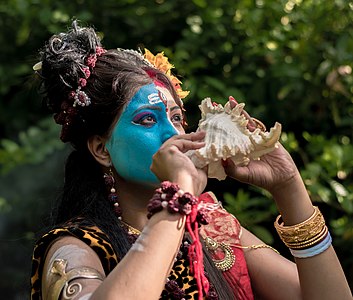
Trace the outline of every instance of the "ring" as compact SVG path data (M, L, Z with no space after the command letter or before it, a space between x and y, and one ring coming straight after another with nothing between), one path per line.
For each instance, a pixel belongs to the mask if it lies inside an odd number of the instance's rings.
M257 119L252 117L251 120L256 124L256 128L259 128L260 130L265 132L266 131L266 127L262 122Z

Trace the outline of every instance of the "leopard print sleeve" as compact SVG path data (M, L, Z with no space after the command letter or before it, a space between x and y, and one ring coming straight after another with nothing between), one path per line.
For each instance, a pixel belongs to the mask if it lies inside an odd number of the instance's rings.
M118 258L111 245L108 238L98 227L92 226L84 226L79 221L75 222L71 222L59 228L55 228L44 235L36 242L33 252L32 259L31 288L31 300L42 300L42 293L41 280L45 258L48 250L54 241L63 236L72 236L77 238L84 242L96 252L101 261L105 274L109 274L112 269L118 264Z

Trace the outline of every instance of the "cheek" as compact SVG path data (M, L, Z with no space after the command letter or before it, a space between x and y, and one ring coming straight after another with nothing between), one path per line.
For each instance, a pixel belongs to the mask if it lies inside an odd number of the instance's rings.
M178 134L185 134L185 130L181 125L176 127L175 127L178 132Z

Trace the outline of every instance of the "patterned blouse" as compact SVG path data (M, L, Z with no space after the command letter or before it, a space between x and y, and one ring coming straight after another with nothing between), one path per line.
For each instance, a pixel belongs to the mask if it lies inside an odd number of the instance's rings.
M220 206L209 214L210 220L209 224L201 227L200 234L204 239L214 243L215 249L208 248L217 267L222 270L222 274L227 281L237 300L252 300L254 299L247 267L243 252L240 243L241 227L237 219ZM67 236L72 236L77 238L84 242L94 250L99 257L106 276L115 268L119 260L106 234L97 227L84 225L82 219L67 223L63 226L52 230L41 237L36 243L33 251L32 262L31 287L31 300L42 300L42 294L41 279L46 254L49 248L54 241L60 237ZM168 282L178 286L178 294L173 291L172 284L166 285L161 295L160 299L198 299L198 291L196 281L190 270L189 260L187 256L187 251L182 251L182 246L168 278ZM198 198L202 201L209 203L218 203L218 201L212 193L204 193ZM204 299L217 299L217 296L211 297L209 292L209 297Z

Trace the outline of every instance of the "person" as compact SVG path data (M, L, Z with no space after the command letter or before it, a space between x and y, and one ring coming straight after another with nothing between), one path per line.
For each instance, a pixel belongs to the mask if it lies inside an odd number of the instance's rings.
M73 150L66 161L64 186L54 213L52 228L39 238L33 249L31 287L31 299L300 299L351 299L352 295L341 267L331 243L331 237L321 213L311 202L298 170L288 153L280 143L274 151L244 166L235 166L231 159L224 160L223 166L228 176L236 180L263 188L271 193L281 215L275 224L277 230L295 258L295 262L286 259L240 225L237 219L225 211L211 192L204 192L207 181L207 169L197 169L185 153L205 146L203 131L185 133L185 119L182 99L188 93L181 88L181 82L170 72L171 66L163 54L154 55L147 51L145 55L137 51L120 49L105 50L94 30L88 27L81 27L75 20L69 31L52 36L41 51L41 62L33 67L40 76L42 91L56 122L62 126L60 140L71 143ZM250 130L255 125L244 110ZM230 106L236 106L234 99L230 98Z

